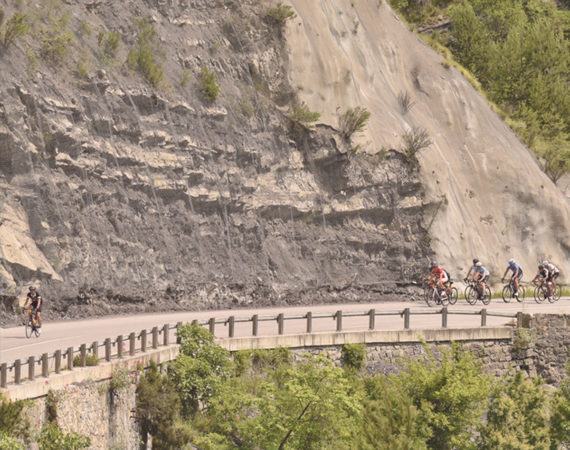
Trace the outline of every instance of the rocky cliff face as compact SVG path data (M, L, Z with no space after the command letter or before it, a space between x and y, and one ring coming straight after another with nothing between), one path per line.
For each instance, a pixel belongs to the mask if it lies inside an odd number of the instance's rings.
M334 127L322 124L310 131L292 132L287 117L288 106L296 95L288 80L289 57L281 27L267 19L268 5L258 1L198 0L176 2L79 0L35 2L21 1L6 4L6 18L16 11L16 4L29 16L33 32L2 53L0 77L0 271L4 310L23 285L38 283L49 302L48 316L64 317L124 311L263 305L278 303L354 301L387 298L408 292L404 282L417 276L431 254L425 229L439 202L424 200L418 166L388 146L381 152L354 152ZM137 43L137 19L148 17L156 32L155 56L164 69L164 79L154 88L125 63L128 53ZM221 96L213 104L204 99L197 84L202 65L214 69L221 87ZM68 33L61 58L54 58L46 46L57 33ZM116 55L104 54L105 39L112 30L122 36Z

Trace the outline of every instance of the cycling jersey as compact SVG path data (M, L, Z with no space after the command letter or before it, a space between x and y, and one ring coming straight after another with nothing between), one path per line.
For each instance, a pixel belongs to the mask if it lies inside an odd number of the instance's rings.
M545 268L541 270L539 268L538 273L538 275L544 279L548 279L549 277L549 271Z
M489 276L490 274L488 270L487 270L485 266L479 266L481 267L476 267L474 272L477 273L481 273L483 277L484 276Z
M552 274L559 274L559 269L551 263L546 266L546 269Z
M28 299L31 303L32 308L36 309L36 307L40 313L43 305L43 301L41 295L37 292L35 292L34 296L30 293L26 294ZM38 304L39 302L39 306L38 308Z
M511 270L513 272L512 277L513 279L518 269L518 275L515 277L519 279L522 278L523 271L521 266L515 263L516 264L510 265L507 268L507 270Z
M436 276L437 278L442 280L444 283L448 281L448 277L447 273L442 267L436 266L432 268L432 275Z

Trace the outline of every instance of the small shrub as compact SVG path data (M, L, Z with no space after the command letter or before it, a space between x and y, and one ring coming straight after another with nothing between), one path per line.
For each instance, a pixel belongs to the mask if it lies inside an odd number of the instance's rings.
M55 26L51 29L42 31L41 53L44 58L49 62L56 65L61 65L64 61L70 49L70 46L73 41L73 36L68 30L62 30L59 26Z
M524 350L528 349L532 347L536 341L537 335L536 330L527 328L519 328L517 332L513 338L512 348L516 351Z
M89 37L91 36L91 29L88 23L84 21L82 21L79 26L79 34L83 36L83 35Z
M190 70L186 69L183 69L180 81L180 85L183 87L184 87L190 82L191 78L191 74Z
M4 450L25 450L25 446L23 442L5 433L0 432L0 448Z
M5 30L1 36L2 40L2 44L5 49L7 49L11 46L20 38L27 34L29 30L28 18L26 14L20 13L15 13L6 23Z
M358 20L355 20L353 24L353 34L357 34L357 33L360 23Z
M340 116L339 123L342 135L348 142L355 132L360 132L364 130L371 115L369 111L359 106L348 110Z
M119 49L121 38L121 34L117 32L112 31L106 34L104 30L100 30L98 36L98 42L99 48L102 54L103 58L112 60L116 57Z
M97 366L99 362L99 358L94 354L90 353L86 355L86 361L85 359L86 366ZM73 360L73 366L78 368L81 364L81 357L80 355L76 355Z
M23 426L22 421L22 411L25 405L24 401L16 401L12 402L6 399L0 394L0 433L7 433L11 435L17 434L21 431Z
M451 67L451 63L447 60L443 60L441 63L444 68L449 69Z
M42 427L38 441L39 450L76 450L91 447L91 442L89 437L82 436L74 432L67 434L63 433L55 423L51 423Z
M246 117L252 117L254 114L254 109L249 97L247 96L240 100L239 107L240 112Z
M359 370L363 368L365 364L366 360L366 348L365 344L361 343L356 343L354 344L344 344L341 351L344 362L345 367L354 369Z
M320 117L320 113L311 111L310 110L307 105L303 102L302 104L293 104L287 117L290 121L295 132L300 132L308 130L314 128L313 123L317 121Z
M269 9L267 13L268 18L274 23L280 26L284 25L287 20L295 18L297 16L292 7L293 6L280 4L278 6Z
M404 132L402 136L404 143L404 152L407 158L411 158L415 157L416 153L421 150L430 146L432 142L430 137L428 131L423 128L419 127L415 127L408 131Z
M218 97L221 89L219 84L218 84L216 75L214 71L210 69L206 66L202 66L200 73L200 77L199 81L201 94L205 97L207 101L211 102L215 101Z
M114 370L111 375L111 379L109 384L109 388L111 391L115 391L126 388L130 384L130 380L128 368L124 365L120 365Z
M400 107L402 115L403 114L404 115L411 110L415 103L415 102L412 101L410 94L406 91L405 92L401 91L398 95L398 103Z
M88 70L87 63L85 58L82 57L78 59L75 72L79 78L83 78L84 79L88 77Z
M152 86L157 87L164 78L164 69L160 61L165 55L159 42L158 41L156 29L150 22L150 18L144 18L137 21L138 29L138 37L137 42L134 47L130 49L127 59L127 63L130 69L138 71Z

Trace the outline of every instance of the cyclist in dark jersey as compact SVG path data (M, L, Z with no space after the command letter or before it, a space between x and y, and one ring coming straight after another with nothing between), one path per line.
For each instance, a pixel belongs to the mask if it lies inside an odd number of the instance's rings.
M31 307L28 311L29 317L31 317L32 311L34 308L37 314L38 328L38 332L41 333L41 329L42 323L41 319L42 303L42 299L41 295L37 291L35 286L30 286L29 289L24 306L25 309L29 302Z

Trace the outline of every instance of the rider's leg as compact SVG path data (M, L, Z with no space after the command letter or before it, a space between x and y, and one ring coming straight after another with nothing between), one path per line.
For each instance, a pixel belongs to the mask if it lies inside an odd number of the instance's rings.
M42 325L41 316L41 312L39 311L37 311L37 315L38 327L42 328L41 327Z

